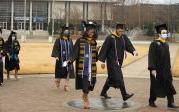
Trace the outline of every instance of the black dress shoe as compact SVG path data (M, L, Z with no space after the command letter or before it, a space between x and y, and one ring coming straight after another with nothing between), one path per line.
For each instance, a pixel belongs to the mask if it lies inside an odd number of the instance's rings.
M125 101L132 97L134 94L133 93L131 94L126 94L123 98L124 102Z
M172 104L168 104L168 108L175 109L179 108L179 106L175 106L177 105L174 103L170 103Z
M106 99L111 99L111 97L106 94L103 95L103 94L100 95Z
M149 106L153 107L157 107L157 105L153 102L149 102Z

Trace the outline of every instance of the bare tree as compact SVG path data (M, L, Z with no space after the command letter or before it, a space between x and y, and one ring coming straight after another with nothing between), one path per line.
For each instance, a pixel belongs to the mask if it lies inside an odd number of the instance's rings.
M82 15L82 11L77 7L73 7L71 10L70 14L70 18L72 23L77 23L82 17L81 13Z

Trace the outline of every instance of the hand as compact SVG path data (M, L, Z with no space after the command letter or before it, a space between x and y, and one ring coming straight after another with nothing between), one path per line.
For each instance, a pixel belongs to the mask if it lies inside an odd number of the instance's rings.
M155 78L157 74L156 71L156 70L152 70L151 73Z
M54 58L57 60L59 60L59 58L57 57Z
M138 56L138 52L136 51L133 52L134 56Z
M102 46L98 46L97 49L97 51L99 51L101 47Z
M102 65L101 63L101 68L104 69L105 69L105 63L103 63Z
M68 61L64 61L62 65L62 67L66 67L68 65Z

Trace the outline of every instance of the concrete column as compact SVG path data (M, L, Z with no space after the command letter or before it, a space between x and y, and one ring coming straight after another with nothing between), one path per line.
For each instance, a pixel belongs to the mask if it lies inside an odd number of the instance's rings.
M51 17L51 2L48 2L48 25L50 23Z
M30 33L32 30L32 1L30 1L30 19L29 17L30 21Z
M88 20L88 16L89 12L88 13L89 6L88 8L89 4L87 1L86 6L86 20Z
M88 7L87 2L83 2L83 20L87 21L88 17L88 13L87 15L88 11Z
M70 13L69 15L70 11L70 2L65 2L65 18L66 26L69 26L69 19Z
M102 32L104 32L104 4L102 3L101 9L102 21Z
M54 2L56 1L53 0L52 5L52 38L54 35L54 22L55 24L54 17L54 7L55 9L54 5L55 3Z
M24 32L26 36L26 0L24 0Z
M66 24L66 26L69 26L70 18L70 12L71 6L71 2L69 0L68 4L69 2L68 7L68 20Z
M85 20L85 2L83 2L83 20Z
M12 0L11 5L11 30L13 30L14 18L14 0Z

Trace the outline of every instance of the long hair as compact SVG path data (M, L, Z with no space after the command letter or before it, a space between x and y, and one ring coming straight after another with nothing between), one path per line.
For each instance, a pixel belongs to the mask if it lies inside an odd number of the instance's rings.
M17 37L16 32L12 31L11 32L8 38L7 43L10 44L12 43L12 36L15 36L15 40L17 40Z

